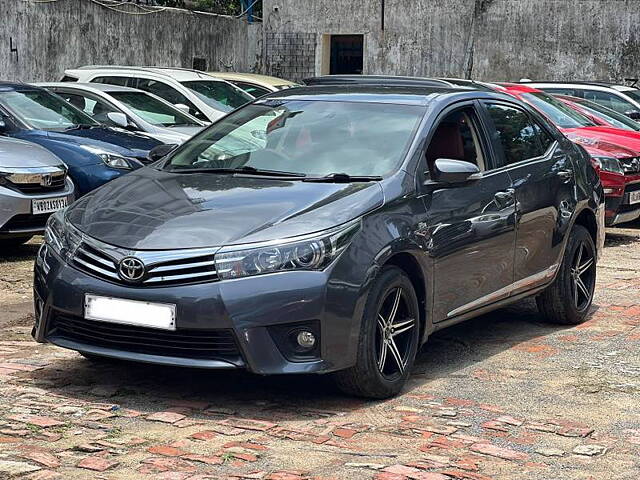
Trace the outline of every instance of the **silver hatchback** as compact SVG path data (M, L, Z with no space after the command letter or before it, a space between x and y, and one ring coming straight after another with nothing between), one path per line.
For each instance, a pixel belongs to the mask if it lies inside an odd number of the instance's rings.
M75 198L73 183L67 177L67 168L59 158L44 148L29 142L0 136L0 254L4 247L20 245L29 240L32 236L43 232L48 218L50 214L69 205Z

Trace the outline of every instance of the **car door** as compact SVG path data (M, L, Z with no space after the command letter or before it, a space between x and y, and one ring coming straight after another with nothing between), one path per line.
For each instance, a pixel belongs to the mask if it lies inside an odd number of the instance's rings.
M515 235L515 205L511 179L507 171L495 169L494 155L487 134L486 126L481 122L475 101L456 106L441 115L426 149L423 167L427 169L426 184L421 184L427 214L423 229L418 233L424 238L424 249L431 258L433 267L433 302L432 317L434 322L445 321L472 311L479 307L505 298L513 281L513 270ZM468 161L477 165L481 172L478 179L459 185L440 188L428 184L434 161L439 158L444 158Z
M495 134L493 139L499 165L508 172L513 181L516 201L516 236L513 295L547 282L553 278L560 262L564 235L576 206L574 193L575 181L571 157L574 148L557 130L540 117L516 104L491 100L482 102L487 120Z

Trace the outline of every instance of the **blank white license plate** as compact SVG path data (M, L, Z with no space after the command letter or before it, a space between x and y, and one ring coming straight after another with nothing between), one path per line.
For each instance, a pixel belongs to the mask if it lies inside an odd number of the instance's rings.
M631 204L640 203L640 191L636 191L634 192L630 192L629 197L629 203Z
M67 197L57 197L59 198L36 199L32 199L32 214L38 214L51 213L66 207L68 203L67 201Z
M85 294L85 318L90 320L144 327L168 330L176 330L176 306L172 304L163 304L129 300Z

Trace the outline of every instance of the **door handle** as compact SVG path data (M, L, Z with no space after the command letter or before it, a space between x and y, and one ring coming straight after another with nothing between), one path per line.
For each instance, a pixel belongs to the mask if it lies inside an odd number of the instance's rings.
M573 178L574 174L573 170L567 169L569 170L561 170L557 172L557 176L564 182L562 183L569 183Z

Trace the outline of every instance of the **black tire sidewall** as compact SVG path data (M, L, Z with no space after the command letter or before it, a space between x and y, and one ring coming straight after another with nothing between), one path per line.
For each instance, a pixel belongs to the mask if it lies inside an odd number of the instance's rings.
M592 305L594 294L592 289L590 301L583 310L578 310L575 303L571 273L573 260L580 245L584 243L589 250L595 261L596 259L596 249L592 238L588 231L580 225L576 225L573 230L567 246L561 267L560 278L559 293L568 300L565 304L566 313L573 321L577 323L581 322L588 313ZM594 288L595 286L595 277L594 279ZM597 275L597 271L594 275Z
M419 304L412 283L404 272L396 267L385 267L377 277L371 289L363 317L363 323L362 333L364 337L359 354L358 363L363 362L363 367L370 371L382 390L389 390L389 395L394 395L400 391L409 377L415 358L419 341ZM414 327L411 348L404 373L396 379L390 380L384 377L378 369L376 358L376 346L375 342L377 327L377 316L381 306L390 291L398 287L403 287L408 306L416 320L416 329Z

